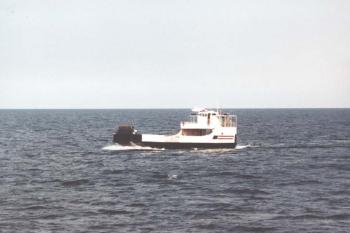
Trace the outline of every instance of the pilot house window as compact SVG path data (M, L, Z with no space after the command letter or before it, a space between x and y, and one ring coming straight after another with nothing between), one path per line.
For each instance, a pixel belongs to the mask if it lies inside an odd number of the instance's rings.
M220 123L222 127L234 127L235 125L235 121L232 116L221 116L220 119Z

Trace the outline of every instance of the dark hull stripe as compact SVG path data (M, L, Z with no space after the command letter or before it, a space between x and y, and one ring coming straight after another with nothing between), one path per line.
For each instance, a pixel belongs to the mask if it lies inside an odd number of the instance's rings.
M204 148L209 149L214 148L212 149L219 148L234 148L236 147L236 143L172 143L152 142L143 142L142 141L141 146L145 146L157 148L176 149L183 149L200 148Z

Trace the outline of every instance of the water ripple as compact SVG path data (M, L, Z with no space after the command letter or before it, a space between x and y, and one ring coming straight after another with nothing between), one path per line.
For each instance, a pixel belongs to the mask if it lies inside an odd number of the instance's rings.
M177 132L178 122L186 117L188 110L74 110L0 111L0 232L206 232L348 232L350 219L350 184L350 110L228 110L239 115L239 143L237 149L213 150L163 150L148 148L125 148L110 143L116 121L134 120L140 132L165 133Z

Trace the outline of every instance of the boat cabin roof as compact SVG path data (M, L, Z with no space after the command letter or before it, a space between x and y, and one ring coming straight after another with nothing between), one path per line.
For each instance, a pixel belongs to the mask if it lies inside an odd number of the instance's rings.
M221 111L217 111L209 110L205 108L193 108L192 111L191 115L196 115L207 116L208 114L213 115L224 115L228 116L231 114L223 113L219 112Z

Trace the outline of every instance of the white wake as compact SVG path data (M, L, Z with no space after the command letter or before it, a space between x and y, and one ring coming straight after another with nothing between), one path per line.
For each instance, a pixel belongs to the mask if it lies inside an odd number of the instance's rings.
M124 146L117 144L111 144L113 145L108 145L102 148L102 150L109 151L118 151L137 150L158 150L156 151L162 150L166 150L163 148L155 148L142 146L136 145ZM219 149L221 148L213 149L205 149L199 150L196 148L192 150L196 151L201 151L199 152L208 151L224 151L237 150L241 150L252 147L254 147L249 144L247 145L238 145L234 148L230 149L231 148L225 148Z
M235 149L240 150L252 147L249 143L248 145L237 145L235 148Z
M137 146L139 145L124 146L117 144L111 144L113 145L108 145L102 148L102 150L111 151L119 151L136 150L165 150L163 149L149 147Z

